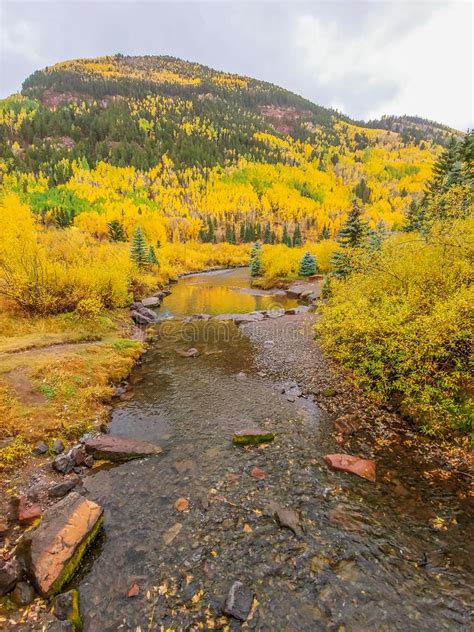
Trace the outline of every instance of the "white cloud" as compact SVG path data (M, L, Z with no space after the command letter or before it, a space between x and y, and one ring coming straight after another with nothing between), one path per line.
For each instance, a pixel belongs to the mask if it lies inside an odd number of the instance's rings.
M39 52L39 44L40 40L38 32L34 25L25 19L20 18L8 23L3 15L2 24L2 35L0 49L2 55L14 54L30 62L40 62L42 58Z
M472 126L472 7L464 3L451 3L443 5L435 5L435 9L424 23L414 20L412 27L406 13L410 11L409 5L395 4L377 19L370 22L365 30L356 34L342 30L336 21L325 22L314 15L300 16L296 23L295 38L305 65L319 83L332 92L332 101L341 103L346 113L367 118L375 118L385 114L416 114L459 127ZM354 112L354 103L357 99L357 89L365 93L361 112ZM402 17L404 28L397 28ZM373 102L368 98L372 92L374 96Z

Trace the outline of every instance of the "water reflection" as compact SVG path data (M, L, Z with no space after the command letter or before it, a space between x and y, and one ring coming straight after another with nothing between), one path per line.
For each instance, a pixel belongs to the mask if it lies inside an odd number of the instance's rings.
M181 279L178 284L174 286L172 294L165 299L159 311L160 317L185 316L197 313L207 313L213 315L225 313L243 313L280 307L292 307L297 305L297 300L288 299L284 293L278 290L270 291L261 290L257 288L250 288L250 274L247 267L230 270L192 275Z

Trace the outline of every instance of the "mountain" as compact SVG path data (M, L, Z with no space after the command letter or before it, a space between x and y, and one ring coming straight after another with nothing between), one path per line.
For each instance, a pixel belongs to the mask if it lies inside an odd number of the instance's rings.
M334 110L320 106L273 84L238 75L217 71L202 65L164 56L129 57L116 55L95 59L81 59L63 62L36 72L24 82L21 95L5 100L0 109L12 112L0 128L1 154L7 163L22 171L42 172L52 177L56 165L64 159L86 159L90 167L103 160L115 165L149 169L166 153L177 167L227 165L242 157L258 162L286 162L285 150L275 142L271 147L261 134L270 134L282 139L289 136L296 141L312 143L316 156L331 146L341 145L344 140L338 125L356 123ZM366 129L376 127L359 123L352 145L356 149L369 145ZM440 136L426 133L417 125L417 139L439 140ZM380 128L393 130L395 123L383 118ZM413 140L410 136L404 139L405 144Z
M465 134L460 131L430 120L415 116L405 116L384 115L381 119L377 120L369 121L366 125L373 128L390 130L399 134L405 143L413 142L419 143L425 140L429 140L436 144L446 146L452 137L459 139L464 138Z
M422 119L386 117L377 122L360 123L273 84L165 56L128 57L119 54L107 57L66 61L33 73L23 84L22 92L0 102L0 175L44 221L63 227L74 224L97 238L107 238L110 222L119 222L122 228L114 233L129 239L135 225L145 223L144 214L151 213L149 230L161 240L248 241L265 236L273 243L297 241L332 237L337 233L354 201L362 204L371 227L383 224L390 230L400 229L411 206L422 196L435 159L452 130ZM155 225L159 215L161 227L158 233Z

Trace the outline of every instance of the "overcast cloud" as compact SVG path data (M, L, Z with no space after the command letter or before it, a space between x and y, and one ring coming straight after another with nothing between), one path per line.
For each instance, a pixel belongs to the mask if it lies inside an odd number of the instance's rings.
M404 2L400 0L389 2L288 2L220 1L208 2L150 1L40 1L0 0L0 93L3 97L19 90L24 79L35 70L65 59L113 54L167 54L202 63L220 69L267 80L296 92L321 105L333 106L357 119L375 118L384 114L416 114L462 129L473 127L472 54L472 2Z

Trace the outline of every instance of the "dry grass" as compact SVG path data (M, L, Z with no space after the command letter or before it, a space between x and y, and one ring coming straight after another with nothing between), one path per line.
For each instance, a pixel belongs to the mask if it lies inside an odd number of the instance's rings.
M4 307L0 315L0 402L0 439L14 436L14 441L7 447L0 450L0 471L17 464L30 452L33 444L39 439L48 440L55 438L74 439L106 415L113 390L111 384L127 376L142 351L142 344L125 338L130 332L130 325L126 314L116 313L93 321L79 323L66 316L30 319L22 318Z

